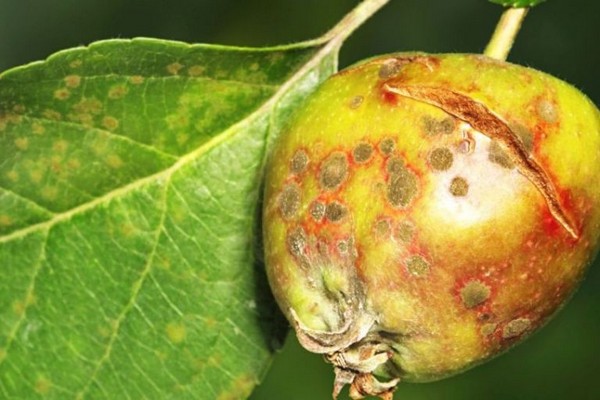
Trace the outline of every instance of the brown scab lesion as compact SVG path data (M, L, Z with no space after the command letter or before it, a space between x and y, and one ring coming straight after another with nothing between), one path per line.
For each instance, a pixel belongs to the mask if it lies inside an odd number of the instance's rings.
M325 215L327 219L332 222L338 222L344 218L347 213L346 207L338 202L331 202L326 206Z
M555 104L549 100L545 99L542 99L537 102L536 107L537 114L539 115L542 120L550 124L556 123L558 120L558 113Z
M395 142L393 138L384 138L379 144L379 149L383 155L389 155L394 151L395 147Z
M297 150L292 157L290 164L290 168L292 173L297 174L304 172L309 162L309 158L305 150Z
M403 242L407 243L411 241L413 237L415 231L415 227L411 223L407 221L401 221L396 227L394 233L394 238Z
M471 309L476 307L482 304L490 298L491 292L490 287L478 280L470 280L460 291L460 297L463 304L466 308Z
M429 263L422 257L418 255L409 258L406 262L406 267L409 273L414 276L424 276L429 273L430 267Z
M353 150L352 154L355 162L360 164L365 163L370 159L373 153L373 147L370 143L362 142L357 145Z
M314 201L316 202L313 202L310 208L310 213L313 218L317 222L322 220L325 215L326 207L325 203L318 201Z
M358 95L352 98L349 103L349 107L352 109L356 109L360 107L362 104L364 100L364 96Z
M415 196L417 193L417 179L414 173L405 167L403 161L399 158L395 157L388 162L387 167L389 174L389 178L387 184L387 196L388 200L394 207L401 208L406 207Z
M403 64L399 60L395 58L391 58L391 59L384 61L380 67L378 74L380 79L388 79L398 74L401 69Z
M323 163L319 172L319 181L322 188L326 190L335 190L345 181L348 175L348 161L345 154L340 152L333 152Z
M452 153L449 148L444 147L440 147L435 149L430 153L429 158L429 162L432 168L437 171L445 171L451 168L454 158Z
M468 194L469 186L468 182L463 178L459 176L453 178L450 184L449 190L452 195L458 197L463 197L467 195Z
M527 318L517 318L507 323L504 327L502 331L502 337L505 339L509 339L514 338L520 336L528 330L530 329L531 325L531 320Z
M490 144L488 150L488 159L492 162L501 166L508 169L512 169L516 166L508 155L501 147L499 143L494 139Z
M439 119L427 115L422 118L423 130L429 135L433 136L441 134L450 134L454 131L455 127L455 119L451 117L447 117Z
M287 220L293 219L296 215L299 209L301 200L301 193L300 189L298 185L294 183L290 183L285 185L279 197L278 206L279 204L279 209L283 218Z
M377 221L376 221L373 228L374 232L377 237L385 237L389 235L391 231L391 225L389 220L387 219L382 219Z
M512 169L516 166L507 152L497 140L492 140L488 148L488 158L490 161L508 169ZM515 134L518 140L520 140L524 150L529 154L533 151L533 135L525 126L515 123L511 124L510 128Z
M293 256L297 257L301 257L305 254L305 250L307 246L307 239L305 231L301 227L297 227L290 231L287 236L287 246L289 251Z

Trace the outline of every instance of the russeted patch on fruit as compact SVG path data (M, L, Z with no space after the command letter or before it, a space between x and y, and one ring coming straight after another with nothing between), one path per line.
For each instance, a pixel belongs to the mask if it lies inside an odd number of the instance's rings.
M436 380L477 365L516 344L544 324L573 292L600 245L600 112L585 96L569 85L542 72L477 55L432 55L413 53L376 57L331 76L308 100L276 144L267 171L264 214L264 233L267 270L275 296L305 349L325 355L335 369L334 397L348 383L353 399L373 395L389 400L398 382Z

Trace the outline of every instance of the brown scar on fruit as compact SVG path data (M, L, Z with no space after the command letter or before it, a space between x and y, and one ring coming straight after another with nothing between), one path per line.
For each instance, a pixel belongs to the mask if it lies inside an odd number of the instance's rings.
M289 184L284 187L279 199L279 208L284 219L288 220L293 218L296 214L299 208L301 199L301 193L299 187L295 184Z
M466 308L471 309L476 307L485 302L490 297L491 291L489 287L485 284L480 281L476 280L472 280L467 283L460 291L460 296L463 304Z
M308 164L309 160L308 156L304 150L297 150L294 154L290 162L291 171L295 174L299 174L305 170Z
M341 204L337 202L332 202L327 205L325 211L325 215L329 221L333 222L337 222L341 220L346 214L346 208Z
M324 161L319 172L319 181L322 187L327 190L333 190L338 188L346 179L348 175L348 161L345 154L340 152L334 152Z
M456 177L452 179L449 189L450 193L455 196L459 197L463 197L467 195L468 193L469 187L468 183L464 178L460 177Z
M439 171L443 171L447 170L452 166L453 162L453 155L451 151L447 148L443 147L440 147L435 149L431 152L429 157L429 161L433 169Z
M502 332L502 337L505 339L510 339L521 335L531 327L531 320L527 318L517 318L507 323Z
M373 153L373 147L368 143L363 142L357 145L354 149L352 154L355 162L360 164L368 161Z
M523 143L510 127L483 104L465 95L444 88L420 85L407 85L398 80L391 80L384 85L384 89L395 94L438 107L449 114L469 124L476 130L501 143L505 148L510 158L514 162L518 169L538 190L545 200L549 210L555 220L575 239L579 238L579 231L560 203L559 197L552 181L543 169L534 159L530 157Z

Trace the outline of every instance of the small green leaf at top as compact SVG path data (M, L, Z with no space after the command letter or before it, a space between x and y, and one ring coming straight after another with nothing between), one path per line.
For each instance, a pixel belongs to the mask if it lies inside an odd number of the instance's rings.
M502 5L506 7L521 8L528 7L532 7L536 6L541 3L547 1L545 0L488 0L493 3Z
M269 291L261 262L259 206L263 168L271 142L276 138L292 112L317 85L336 70L338 50L346 37L388 0L366 0L328 34L314 41L263 49L199 45L153 39L111 40L57 53L46 60L0 73L0 398L95 399L145 398L246 399L265 373L274 352L287 331Z

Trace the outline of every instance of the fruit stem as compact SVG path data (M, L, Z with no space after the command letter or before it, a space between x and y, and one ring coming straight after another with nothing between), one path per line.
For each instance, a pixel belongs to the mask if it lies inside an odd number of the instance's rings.
M514 41L529 10L528 6L523 8L508 8L504 11L488 44L484 51L484 55L493 58L504 61L507 57L513 45Z

